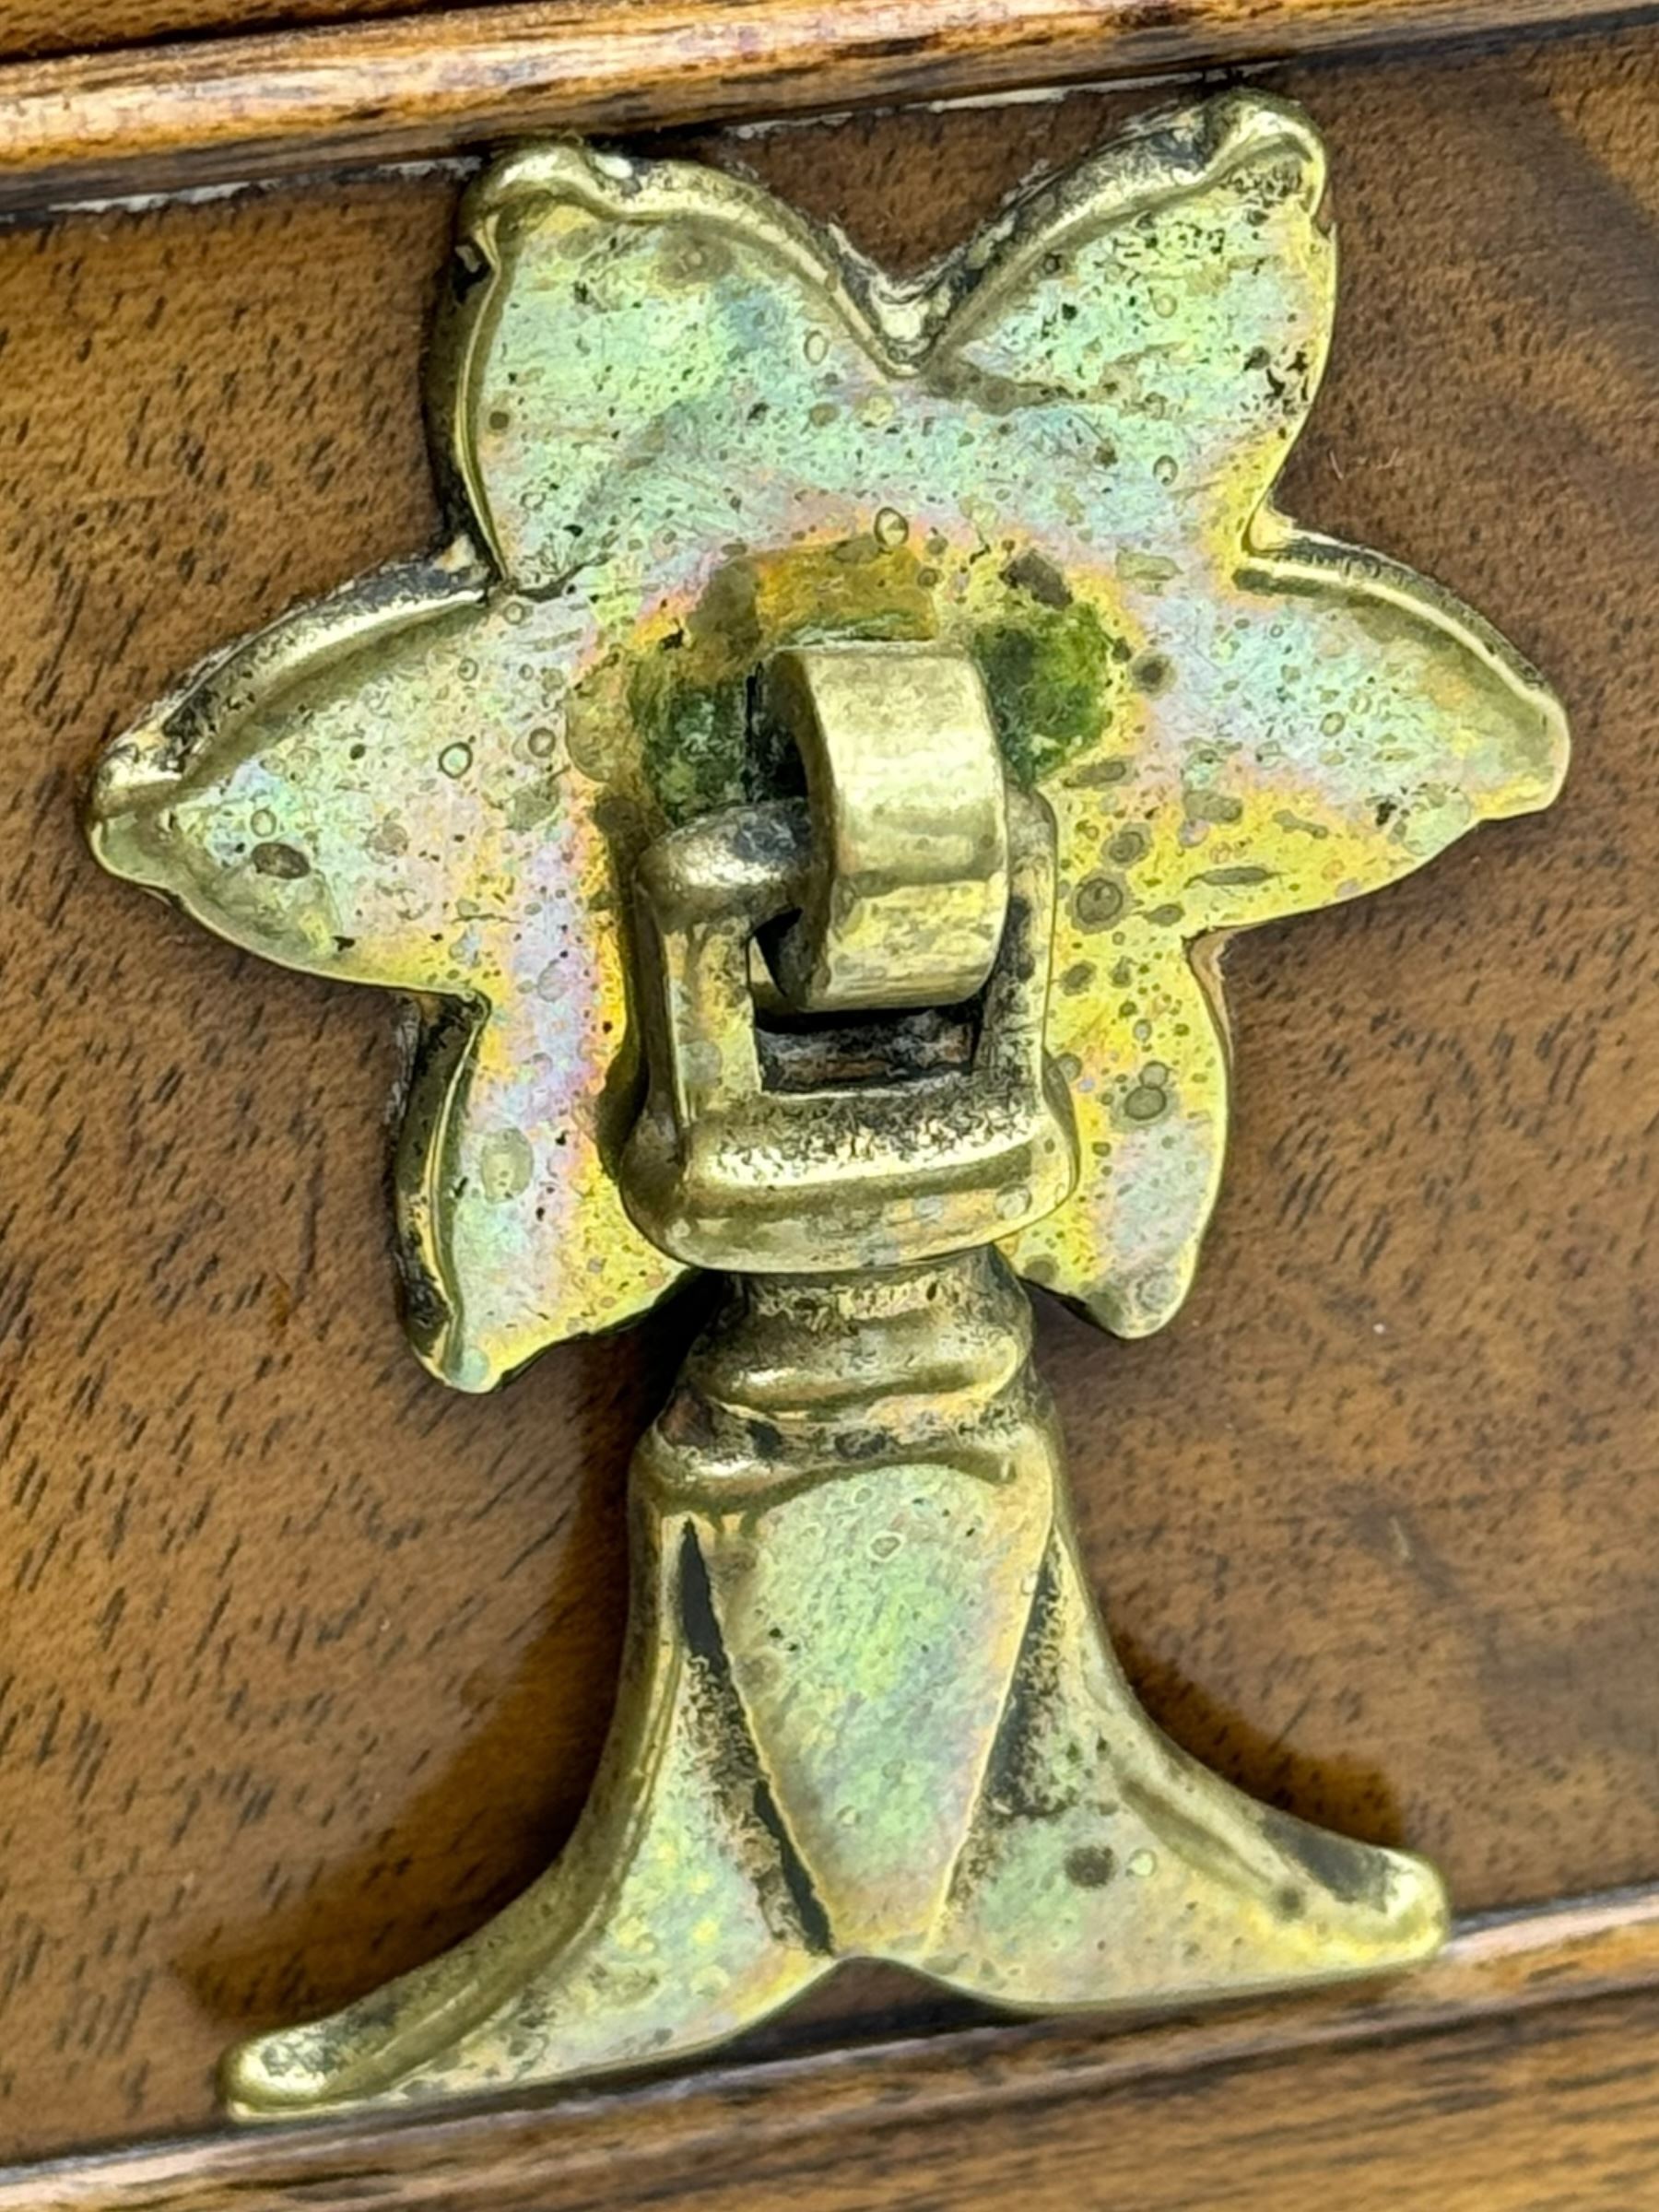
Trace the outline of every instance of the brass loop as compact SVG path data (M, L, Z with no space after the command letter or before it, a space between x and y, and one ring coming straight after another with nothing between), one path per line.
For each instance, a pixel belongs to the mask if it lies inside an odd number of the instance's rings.
M813 831L801 801L771 801L705 815L658 839L642 855L636 877L651 1093L622 1156L623 1203L647 1239L686 1264L759 1274L840 1272L903 1265L1012 1234L1060 1204L1075 1183L1078 1165L1069 1094L1042 1048L1054 893L1055 820L1040 796L1009 794L1009 892L1004 937L971 1025L972 1045L964 1065L795 1085L769 1079L749 980L749 947L758 931L801 903L809 888ZM895 1010L893 1028L925 1017ZM860 1026L847 1025L859 1058Z
M826 644L781 652L768 669L766 712L792 735L804 762L813 829L813 858L806 895L798 919L767 947L777 983L794 1006L805 1011L888 1009L958 1004L980 990L992 971L1003 933L1009 886L1006 806L1001 753L979 672L965 655L924 643Z

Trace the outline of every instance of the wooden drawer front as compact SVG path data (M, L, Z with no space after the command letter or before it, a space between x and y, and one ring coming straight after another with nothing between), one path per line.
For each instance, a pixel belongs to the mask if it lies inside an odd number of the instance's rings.
M0 1044L0 2154L33 2157L210 2120L212 2061L232 2032L337 2004L474 1927L546 1861L580 1805L605 1726L621 1624L621 1479L630 1445L698 1318L696 1293L630 1337L555 1352L495 1400L450 1397L407 1357L394 1312L382 1178L395 1053L383 1003L241 960L99 876L78 838L74 792L99 743L204 650L436 530L419 423L419 366L460 174L440 168L146 208L17 218L0 232L0 449L7 457ZM1119 1347L1047 1306L1041 1351L1065 1417L1086 1550L1135 1686L1175 1737L1255 1794L1361 1837L1430 1853L1467 1913L1652 1881L1659 1871L1659 1371L1654 1363L1659 813L1652 804L1659 559L1659 33L1636 29L1488 53L1282 68L1265 80L1308 104L1329 141L1346 284L1334 366L1283 495L1307 524L1395 552L1478 606L1551 675L1575 724L1576 767L1550 814L1484 831L1452 862L1371 900L1241 939L1226 955L1238 1044L1238 1141L1197 1292L1164 1336ZM1148 95L1080 91L1052 103L916 111L674 142L752 171L889 263L915 266L957 239L1032 166L1083 149ZM853 1976L773 2033L773 2052L958 2018L941 1998L896 1978ZM1194 2125L1125 2098L1147 2143L1237 2145L1251 2127L1247 2090L1210 2083ZM1220 2152L1208 2188L1135 2202L1313 2202L1231 2194ZM1370 2094L1428 2099L1422 2062L1404 2057ZM954 2183L998 2202L994 2150ZM1331 2126L1362 2091L1328 2074ZM1044 2203L1077 2190L1056 2148Z

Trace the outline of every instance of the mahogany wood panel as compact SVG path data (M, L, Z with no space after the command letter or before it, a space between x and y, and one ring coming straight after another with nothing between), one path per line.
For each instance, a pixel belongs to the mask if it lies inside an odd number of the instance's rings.
M607 132L1151 73L1384 41L1479 35L1639 11L1621 0L519 0L394 20L87 54L0 67L0 208L445 151L492 135L557 128Z
M476 1924L553 1851L579 1805L605 1724L618 1633L626 1454L696 1316L688 1304L624 1340L556 1353L493 1402L446 1395L404 1351L393 1309L382 1182L394 1053L385 1003L244 962L93 871L73 825L73 784L101 740L197 652L430 531L418 408L420 335L443 263L452 183L410 178L0 230L0 451L6 454L0 732L0 2157L205 2123L213 2053L230 2033L345 1999ZM1659 1382L1654 1373L1655 808L1659 37L1640 32L1467 59L1286 73L1329 135L1347 265L1336 362L1288 488L1294 511L1437 571L1533 652L1562 688L1578 725L1577 770L1551 816L1491 830L1386 895L1238 942L1229 956L1239 1043L1240 1141L1197 1294L1162 1339L1118 1347L1049 1308L1042 1347L1069 1431L1086 1544L1131 1668L1155 1713L1197 1753L1280 1805L1439 1854L1465 1911L1647 1878L1659 1872ZM1088 94L1057 105L885 117L697 144L742 161L890 260L923 260L1035 164L1082 148L1132 101ZM1436 2103L1430 2044L1389 2060L1395 2110L1469 2148L1557 2063L1509 2027L1489 2031L1490 2088ZM1055 2087L1032 2110L1059 2192L1123 2154L1145 2113L1129 2084L1116 2123L1081 2126ZM1210 2078L1173 2101L1221 2146L1208 2172L1237 2175L1257 2112L1247 2082ZM958 2017L924 1994L874 1982L832 1995L871 2029ZM935 2138L944 2196L989 2137L956 2120ZM1631 2094L1589 2083L1578 2110L1619 2109L1619 2156L1639 2152ZM1321 2068L1331 2129L1359 2125L1358 2077ZM815 2205L875 2202L876 2168L853 2164ZM1584 2022L1583 2053L1610 2055L1624 2000ZM822 2015L776 2030L775 2053L832 2033ZM752 2200L808 2187L784 2158Z

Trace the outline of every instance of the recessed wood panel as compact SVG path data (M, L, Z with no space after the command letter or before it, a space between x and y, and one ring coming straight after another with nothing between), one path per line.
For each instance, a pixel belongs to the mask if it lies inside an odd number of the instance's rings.
M103 739L198 652L433 529L418 415L421 333L442 265L453 181L406 178L0 231L0 438L9 496L0 529L0 883L6 887L0 1018L0 2156L204 2122L213 2053L234 2031L343 2000L475 1924L550 1855L579 1804L605 1724L618 1631L623 1468L696 1314L690 1301L625 1339L555 1353L496 1401L448 1396L406 1355L394 1316L382 1181L394 1054L385 1003L245 962L95 872L74 828L73 785ZM1517 639L1564 691L1580 745L1570 790L1551 815L1489 830L1392 892L1234 945L1240 1128L1226 1196L1192 1305L1161 1340L1117 1347L1049 1307L1042 1350L1065 1414L1087 1547L1132 1672L1158 1717L1234 1779L1307 1815L1438 1853L1465 1910L1659 1875L1659 1385L1653 1369L1659 828L1652 800L1659 547L1658 39L1636 33L1479 58L1288 73L1330 138L1347 290L1332 374L1286 490L1298 515L1435 571ZM1081 94L1060 104L874 118L697 145L750 168L888 259L915 263L952 241L1034 164L1080 149L1136 100ZM908 2004L894 1984L849 2002Z

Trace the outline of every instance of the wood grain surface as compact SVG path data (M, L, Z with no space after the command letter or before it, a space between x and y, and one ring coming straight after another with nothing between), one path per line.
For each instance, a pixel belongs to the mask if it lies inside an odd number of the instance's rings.
M168 43L0 66L0 209L445 152L483 138L557 128L612 132L1121 76L1377 42L1477 36L1650 10L1632 0L503 0L503 4L234 39Z
M90 7L72 8L62 0L0 0L0 55L53 55L101 50L134 42L263 29L282 31L314 23L347 24L385 17L471 12L464 0L96 0ZM1288 22L1306 17L1318 37L1365 35L1335 29L1338 6L1349 16L1401 20L1433 13L1442 29L1488 32L1491 13L1516 14L1513 6L1494 11L1486 0L1275 0L1272 7L1246 9L1240 0L1207 0L1180 11L1195 35L1206 18L1253 14ZM1598 12L1596 0L1537 0L1525 10L1534 19L1564 18ZM582 12L594 18L651 6L653 0L581 0ZM777 0L705 0L710 9L734 20L740 6L753 17ZM998 0L977 0L977 12L989 19L996 12ZM920 0L920 5L936 13L935 0ZM512 0L524 11L536 0ZM1603 4L1599 13L1618 12Z
M0 230L0 449L7 457L0 753L0 2157L205 2124L213 2054L230 2034L346 1999L476 1924L548 1858L576 1812L604 1727L620 1621L622 1469L696 1314L688 1304L622 1341L556 1353L495 1401L447 1396L404 1350L393 1306L382 1182L394 1050L384 1002L245 962L94 871L73 824L74 784L100 742L198 652L430 531L418 405L422 328L443 266L452 184L427 177ZM1575 716L1578 765L1552 815L1492 830L1386 894L1240 941L1228 955L1238 1042L1239 1143L1198 1291L1164 1337L1127 1348L1048 1308L1041 1349L1066 1421L1086 1547L1132 1672L1156 1715L1200 1756L1279 1805L1440 1856L1465 1911L1644 1880L1659 1873L1659 1381L1653 1369L1656 809L1659 37L1641 30L1479 57L1285 72L1330 139L1347 287L1333 371L1287 488L1295 512L1438 572L1539 659ZM959 235L1018 177L1087 146L1133 101L1087 94L1056 105L874 118L688 146L749 166L889 261L915 264ZM1300 2058L1272 2061L1290 2127L1337 2146L1386 2109L1429 2143L1481 2147L1498 2096L1526 2106L1560 2073L1535 2029L1494 2025L1478 2079L1438 2071L1433 2040L1402 2043L1363 2095L1356 2060L1321 2061L1319 2113L1302 2111ZM1298 2205L1249 2073L1210 2073L1170 2105L1158 2142L1216 2184L1136 2202ZM1082 2118L1054 2086L1029 2114L1053 2204L1143 2159L1148 2092L1128 2082ZM1586 2006L1566 2111L1618 2113L1609 2142L1652 2160L1650 2100L1616 2073L1628 2032L1659 2033L1659 1998ZM1023 2154L959 2112L931 2137L941 2202L979 2159L979 2201ZM896 1980L835 1990L866 2035L960 2018ZM816 2206L898 2202L834 2139L819 2143ZM722 2205L774 2204L809 2177L781 2150ZM1524 2194L1524 2145L1503 2146L1503 2188L1440 2204L1639 2202ZM820 2010L775 2030L773 2057L846 2032Z
M0 56L40 57L108 49L135 42L268 29L280 29L320 22L354 21L463 4L463 0L96 0L90 7L70 7L62 0L0 0ZM629 0L609 0L610 5L627 5ZM608 0L593 0L597 7Z

